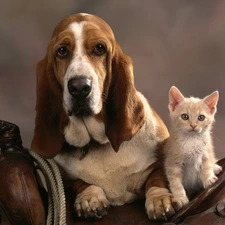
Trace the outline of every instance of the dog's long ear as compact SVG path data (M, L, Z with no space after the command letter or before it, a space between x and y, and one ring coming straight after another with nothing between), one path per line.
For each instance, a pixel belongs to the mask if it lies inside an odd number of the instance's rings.
M143 104L138 96L137 92L135 88L134 83L133 71L132 62L130 58L122 52L121 48L117 44L111 63L111 73L108 95L105 106L106 108L105 112L106 128L106 134L114 150L118 151L121 144L122 143L131 139L137 132L143 124L145 115L143 107Z
M46 158L51 158L55 156L61 149L63 140L63 128L67 122L68 117L67 116L63 109L62 102L62 91L60 86L56 79L54 74L53 67L48 65L48 60L47 56L38 63L37 67L36 106L36 114L34 135L32 141L31 148L37 152L41 155Z

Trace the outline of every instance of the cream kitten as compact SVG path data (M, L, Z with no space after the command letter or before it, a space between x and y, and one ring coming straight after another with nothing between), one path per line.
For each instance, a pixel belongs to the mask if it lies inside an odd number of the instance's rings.
M178 198L182 199L184 205L188 203L189 201L185 192L206 188L212 184L217 180L216 174L220 173L223 169L214 162L216 162L211 134L212 125L214 121L214 117L219 96L218 90L203 99L191 97L186 99L176 87L171 87L169 94L169 106L171 121L170 137L165 145L165 170L169 183L171 192Z

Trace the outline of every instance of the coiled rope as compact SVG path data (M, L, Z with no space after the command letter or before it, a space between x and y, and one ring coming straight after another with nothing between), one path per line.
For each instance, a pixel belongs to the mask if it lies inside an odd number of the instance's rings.
M64 189L62 180L60 172L54 160L50 159L45 159L43 158L35 152L29 149L26 149L38 166L43 174L45 178L48 191L48 212L47 216L46 225L66 225L66 206Z

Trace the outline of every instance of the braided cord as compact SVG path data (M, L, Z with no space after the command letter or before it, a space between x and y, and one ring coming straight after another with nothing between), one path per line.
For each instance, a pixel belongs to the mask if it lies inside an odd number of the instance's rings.
M66 225L66 209L65 196L63 184L60 172L54 160L50 159L45 159L43 158L35 152L29 149L26 149L33 159L37 164L43 174L45 178L48 191L48 213L46 223L46 225Z

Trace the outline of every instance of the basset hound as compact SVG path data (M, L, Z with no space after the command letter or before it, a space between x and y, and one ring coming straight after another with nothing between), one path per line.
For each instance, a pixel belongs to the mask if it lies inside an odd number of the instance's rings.
M109 25L97 16L81 13L66 18L57 25L54 31L45 57L37 64L37 89L35 130L31 148L46 158L54 158L61 170L64 180L70 184L76 196L74 202L74 209L78 217L93 218L100 218L107 212L109 205L122 205L142 198L146 198L145 208L150 219L165 219L182 207L182 202L170 193L160 157L162 145L169 135L166 126L141 93L137 91L134 85L134 80L132 62L130 57L124 54L117 42Z

